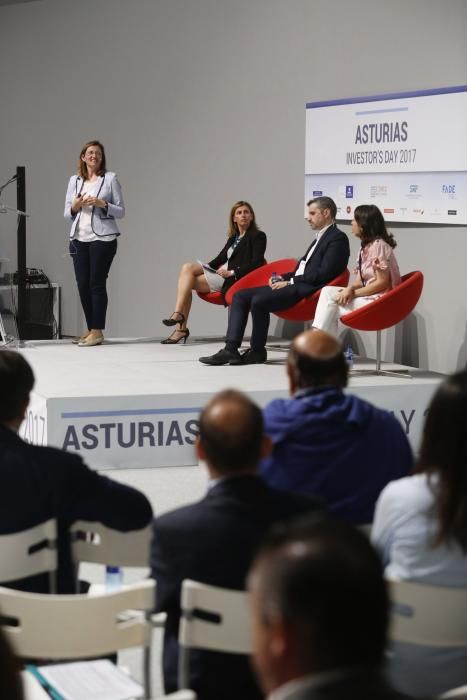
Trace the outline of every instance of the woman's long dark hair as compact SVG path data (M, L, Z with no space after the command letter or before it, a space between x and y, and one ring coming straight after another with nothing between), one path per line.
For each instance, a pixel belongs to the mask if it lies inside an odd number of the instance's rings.
M394 249L397 244L393 235L387 231L385 220L381 212L377 206L373 205L358 205L354 211L354 216L355 220L362 230L361 241L362 247L375 240L380 239L384 241Z
M438 528L433 545L455 541L467 554L467 431L466 427L467 405L467 371L464 370L450 376L440 385L430 404L425 422L420 453L415 469L415 473L426 473L434 496L434 510Z

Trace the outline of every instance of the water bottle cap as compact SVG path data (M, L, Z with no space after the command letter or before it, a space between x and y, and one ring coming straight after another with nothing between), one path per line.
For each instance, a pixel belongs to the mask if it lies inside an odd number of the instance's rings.
M119 573L121 570L119 566L113 566L107 565L106 568L106 572L111 574L112 573Z

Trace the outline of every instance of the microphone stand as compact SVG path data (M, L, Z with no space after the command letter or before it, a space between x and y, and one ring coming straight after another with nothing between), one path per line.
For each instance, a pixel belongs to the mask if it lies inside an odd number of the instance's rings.
M17 166L16 172L4 185L0 186L0 194L10 184L16 180L17 186L17 208L12 208L4 206L0 206L0 212L6 212L10 211L18 214L17 231L17 268L18 272L17 289L17 321L19 341L19 346L24 346L23 338L25 329L26 302L26 219L30 216L26 211L25 167L26 166Z

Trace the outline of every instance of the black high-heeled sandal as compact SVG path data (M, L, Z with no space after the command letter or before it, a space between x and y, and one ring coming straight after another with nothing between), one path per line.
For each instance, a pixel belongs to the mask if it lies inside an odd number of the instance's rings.
M185 317L183 313L176 311L174 311L171 315L171 317L167 319L162 319L162 323L167 326L173 326L179 324L181 324L185 322ZM176 319L172 318L176 314L179 318Z
M183 343L186 344L186 341L190 334L189 329L175 329L172 333L168 338L161 340L161 344L176 344L183 340ZM179 338L174 340L173 336L177 333L181 334Z

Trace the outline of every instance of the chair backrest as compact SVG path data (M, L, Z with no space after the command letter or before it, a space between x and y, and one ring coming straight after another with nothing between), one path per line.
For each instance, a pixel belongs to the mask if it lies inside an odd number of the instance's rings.
M62 659L78 659L111 654L119 650L137 646L143 646L143 670L145 698L149 698L151 683L150 677L151 625L149 617L155 603L155 580L147 579L119 590L94 596L86 595L55 595L27 593L0 587L0 624L17 655L23 658Z
M450 698L454 698L466 700L467 698L467 685L463 685L449 690L439 696L442 700L446 700Z
M238 291L249 288L266 285L273 271L282 274L292 271L295 267L297 262L295 258L287 258L274 261L261 266L247 274L232 285L226 294L226 304L231 305L234 294Z
M358 330L376 331L385 329L395 325L407 317L415 307L421 295L423 287L423 274L419 271L413 271L402 276L401 283L372 302L356 310L344 315L340 319L342 323Z
M81 521L76 521L70 529L70 535L72 539L72 553L76 562L84 562L115 566L138 567L149 567L150 547L152 533L152 525L142 529L123 532L109 528L99 522Z
M155 581L150 578L116 591L108 592L98 595L57 595L29 593L0 587L0 623L18 655L25 658L63 659L88 657L109 654L121 649L148 644L150 624L144 615L124 615L130 611L142 611L148 614L153 610L155 601Z
M57 554L57 546L56 523L53 518L45 522L26 530L12 534L0 535L0 582L5 583L30 577L38 574L49 573L50 585L51 592L55 592L56 588Z
M467 646L467 588L453 588L433 586L425 584L388 579L391 603L391 614L390 637L393 641L406 642L421 645L444 647Z
M250 630L248 602L248 595L246 591L231 590L200 583L188 579L183 581L181 597L181 615L178 640L179 644L179 664L178 675L180 688L188 688L189 680L189 648L220 651L225 653L248 654L252 649Z

